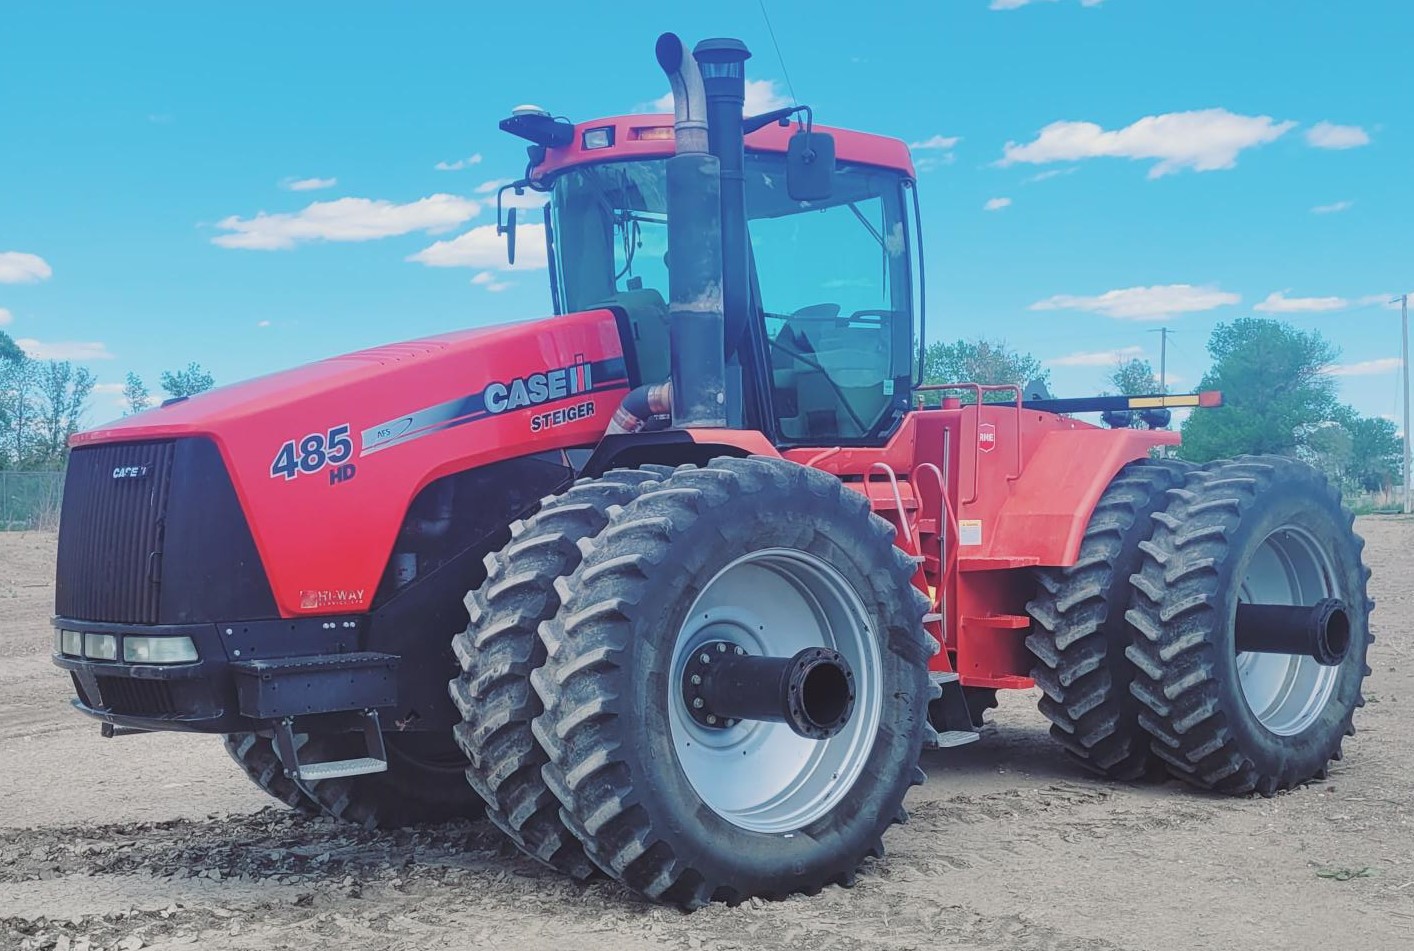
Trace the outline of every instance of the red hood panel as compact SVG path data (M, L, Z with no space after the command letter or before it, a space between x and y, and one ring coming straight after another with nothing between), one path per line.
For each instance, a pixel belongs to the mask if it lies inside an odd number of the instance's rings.
M507 458L597 442L628 386L620 339L612 312L594 311L543 320L454 333L357 352L221 388L74 436L71 445L202 435L211 437L221 449L283 615L368 609L408 505L422 487L440 476Z

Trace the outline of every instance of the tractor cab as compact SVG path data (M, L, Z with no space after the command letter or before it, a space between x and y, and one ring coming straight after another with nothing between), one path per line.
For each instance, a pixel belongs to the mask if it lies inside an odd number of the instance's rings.
M769 435L777 445L883 443L907 409L915 372L915 281L921 281L913 169L903 142L859 133L819 129L807 134L838 144L827 184L808 200L792 196L789 147L793 136L774 122L746 135L743 170L750 288L747 311L735 343L729 331L726 358L756 395L742 423ZM564 146L533 151L528 187L545 192L545 229L556 313L609 308L618 313L631 378L647 385L671 378L668 164L674 149L670 116L632 116L566 126Z

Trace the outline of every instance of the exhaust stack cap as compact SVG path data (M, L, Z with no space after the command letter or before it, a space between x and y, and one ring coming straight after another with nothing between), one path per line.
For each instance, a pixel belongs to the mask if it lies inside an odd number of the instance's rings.
M709 38L699 42L694 49L693 54L701 70L704 80L720 78L733 79L744 79L744 63L752 55L743 42L734 38Z

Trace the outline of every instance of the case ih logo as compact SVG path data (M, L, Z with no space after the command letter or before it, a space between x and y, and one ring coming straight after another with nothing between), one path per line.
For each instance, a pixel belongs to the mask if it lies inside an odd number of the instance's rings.
M593 386L590 364L581 361L568 366L513 379L507 382L493 382L483 390L483 399L485 407L490 413L495 414L560 399L591 390Z
M115 480L126 479L138 479L146 477L149 473L151 467L147 465L139 465L137 466L121 466L113 468L112 477Z
M991 423L981 423L978 427L978 447L981 452L989 452L993 451L997 443L997 436L995 425Z

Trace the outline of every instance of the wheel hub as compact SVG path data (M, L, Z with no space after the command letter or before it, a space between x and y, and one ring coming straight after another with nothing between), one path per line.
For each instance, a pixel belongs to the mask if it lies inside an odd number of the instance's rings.
M693 721L709 729L729 729L744 720L784 723L796 734L809 739L824 740L839 733L850 720L855 704L854 674L842 653L823 647L805 648L788 658L751 656L743 646L720 639L699 646L683 667L681 687L686 711Z

